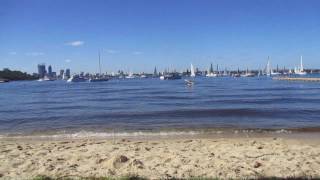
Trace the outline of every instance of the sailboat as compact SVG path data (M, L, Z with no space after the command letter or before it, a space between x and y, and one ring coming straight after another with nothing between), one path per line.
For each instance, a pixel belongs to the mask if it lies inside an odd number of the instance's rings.
M206 73L206 77L217 77L218 75L218 74L213 72L213 70L212 63L210 67L210 68L207 74ZM218 71L218 64L217 66L217 73Z
M192 63L191 66L191 75L189 76L194 77L196 76L195 73L194 67Z
M102 76L101 71L101 60L100 55L101 57L100 52L99 50L99 76L93 77L95 78L91 78L90 77L89 82L97 82L108 81L109 79Z
M303 64L302 55L300 58L300 68L295 68L294 73L298 75L306 75L306 72L304 71Z
M194 84L194 80L190 79L185 79L186 85L191 86ZM195 73L194 67L191 63L191 73L190 77L194 78L196 76Z
M129 79L133 79L137 77L131 72L129 72L129 75L128 75L124 78Z
M270 63L269 57L268 55L268 60L266 70L266 74L267 76L271 76L271 73L272 69Z
M223 72L222 76L228 76L228 72L226 68Z
M255 74L251 72L247 69L245 74L242 74L241 77L254 77L255 75Z
M258 73L258 77L262 76L262 70L260 69Z

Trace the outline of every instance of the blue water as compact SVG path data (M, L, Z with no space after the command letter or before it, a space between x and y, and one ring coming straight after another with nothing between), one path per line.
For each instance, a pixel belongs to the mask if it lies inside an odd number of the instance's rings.
M186 86L183 80L162 81L155 79L111 80L107 82L85 83L68 83L64 81L42 82L33 81L13 82L0 84L0 135L27 134L44 134L49 133L54 134L70 132L108 132L112 131L123 132L132 132L149 131L154 132L168 130L192 130L216 128L249 129L283 129L320 127L320 83L314 82L298 82L278 81L266 78L196 78L193 88Z

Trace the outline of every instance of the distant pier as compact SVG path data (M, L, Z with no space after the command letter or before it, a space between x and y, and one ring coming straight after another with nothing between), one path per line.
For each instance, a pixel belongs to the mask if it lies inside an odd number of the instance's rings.
M277 80L292 81L300 81L315 82L320 82L320 78L314 78L298 77L276 77L274 78L273 79L273 80Z

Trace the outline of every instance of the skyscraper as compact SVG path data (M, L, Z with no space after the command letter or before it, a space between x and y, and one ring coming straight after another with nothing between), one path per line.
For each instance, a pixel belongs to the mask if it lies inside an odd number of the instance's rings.
M158 76L157 68L155 66L153 76L156 77Z
M64 72L64 71L65 70L61 69L59 74L59 78L63 78Z
M65 78L69 78L68 79L71 77L70 73L71 75L70 70L71 69L66 69L65 74Z
M45 64L38 64L38 72L39 78L44 78L46 74L46 68Z
M51 77L52 77L52 68L50 64L48 67L48 76Z
M209 70L209 73L213 73L213 67L212 62Z

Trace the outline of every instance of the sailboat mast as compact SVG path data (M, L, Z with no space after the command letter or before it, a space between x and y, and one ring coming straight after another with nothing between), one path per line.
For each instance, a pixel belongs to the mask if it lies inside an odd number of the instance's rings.
M100 50L98 54L99 56L99 74L101 77L101 62L100 57L101 59L100 55L101 57L100 52Z
M303 71L303 60L301 59L303 59L301 54L300 61L300 70Z

